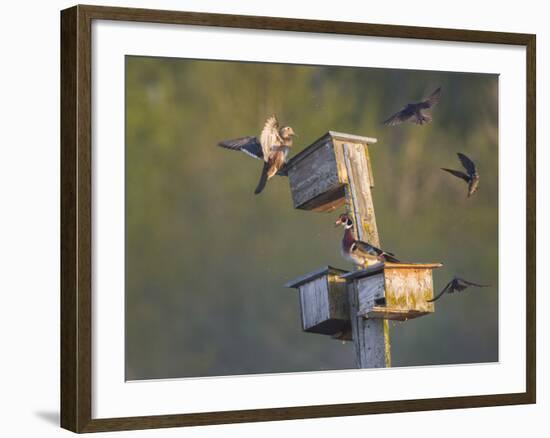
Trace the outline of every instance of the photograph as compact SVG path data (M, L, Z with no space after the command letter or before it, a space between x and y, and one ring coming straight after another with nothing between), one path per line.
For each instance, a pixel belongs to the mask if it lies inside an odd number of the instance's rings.
M124 153L125 271L124 275L125 375L126 381L328 371L364 368L435 367L499 362L499 75L464 71L443 71L217 60L127 55L124 60Z

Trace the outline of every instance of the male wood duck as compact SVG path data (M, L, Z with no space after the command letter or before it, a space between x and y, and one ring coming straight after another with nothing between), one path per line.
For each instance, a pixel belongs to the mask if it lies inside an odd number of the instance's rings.
M414 103L409 103L406 105L399 111L391 116L383 122L384 125L391 126L397 125L409 120L416 124L421 125L432 122L432 116L429 110L439 102L441 93L441 88L437 88L429 97L420 102Z
M455 176L464 180L468 185L468 192L467 196L468 198L474 194L478 190L479 186L479 182L480 178L474 162L470 158L465 155L461 153L457 153L462 165L466 171L466 173L456 170L445 168L440 168L443 170L450 173Z
M391 253L382 250L365 242L355 239L352 231L353 227L353 220L346 214L341 214L335 222L335 226L343 226L345 229L341 250L343 257L354 264L367 267L368 266L387 261L395 263L401 262Z
M293 138L296 134L291 126L285 126L281 127L275 115L271 115L266 121L259 138L251 136L222 141L218 145L225 148L241 151L255 158L264 160L264 164L259 182L254 193L258 194L262 192L268 180L274 176L277 172L283 168L286 163L289 152L293 142Z

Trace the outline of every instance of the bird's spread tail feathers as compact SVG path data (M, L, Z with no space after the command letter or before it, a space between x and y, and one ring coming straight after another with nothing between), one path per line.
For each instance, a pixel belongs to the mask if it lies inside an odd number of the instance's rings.
M269 164L265 161L262 171L259 182L256 188L254 193L257 194L261 193L265 187L266 184L268 179Z

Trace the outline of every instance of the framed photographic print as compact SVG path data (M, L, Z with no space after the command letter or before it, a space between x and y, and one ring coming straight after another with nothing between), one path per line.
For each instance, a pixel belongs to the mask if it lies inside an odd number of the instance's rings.
M76 6L61 12L61 263L61 426L76 432L88 432L535 403L535 35L89 6Z

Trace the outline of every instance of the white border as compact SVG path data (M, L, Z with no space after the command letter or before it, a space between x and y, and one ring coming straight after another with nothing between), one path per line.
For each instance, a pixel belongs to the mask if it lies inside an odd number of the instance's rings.
M342 403L469 395L493 394L525 391L525 236L513 230L525 230L526 183L525 104L525 48L513 46L311 34L104 21L94 21L92 26L93 202L93 277L92 418L99 418ZM500 363L490 364L321 372L230 377L162 380L124 383L124 55L135 55L341 65L499 73L499 148L500 152L499 251Z

